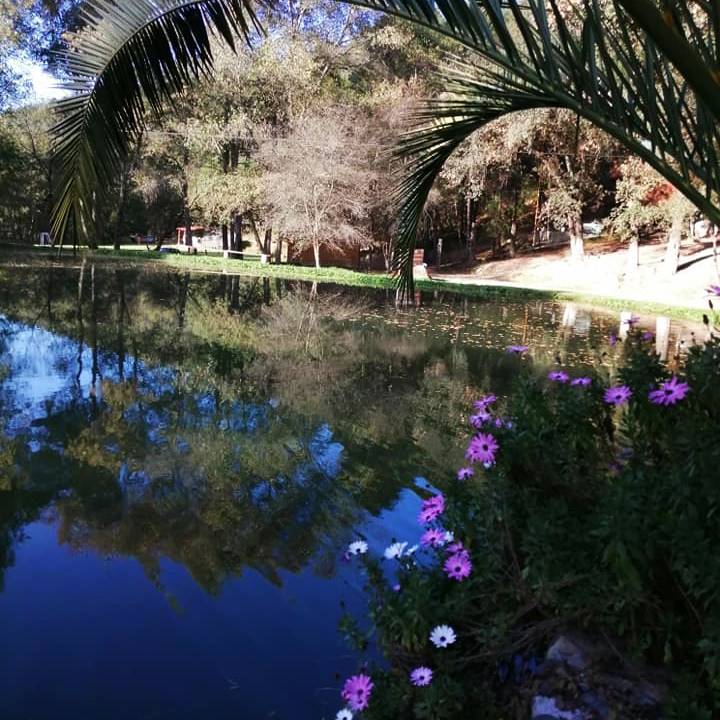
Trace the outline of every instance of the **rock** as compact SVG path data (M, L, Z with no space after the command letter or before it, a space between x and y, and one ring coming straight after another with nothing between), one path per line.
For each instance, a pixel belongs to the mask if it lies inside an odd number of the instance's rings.
M663 717L662 708L667 697L670 680L668 671L642 665L621 654L617 647L606 640L593 640L580 634L566 632L551 643L545 655L545 661L538 669L537 674L529 675L526 681L531 701L532 720L547 720L551 718L558 720L659 720Z
M554 719L559 720L589 720L589 716L581 710L564 710L558 707L556 700L552 697L540 696L536 696L533 700L531 720L538 720Z
M586 670L590 665L592 660L586 644L576 639L566 635L561 635L550 647L546 654L546 660L552 662L557 662L566 663L575 670Z

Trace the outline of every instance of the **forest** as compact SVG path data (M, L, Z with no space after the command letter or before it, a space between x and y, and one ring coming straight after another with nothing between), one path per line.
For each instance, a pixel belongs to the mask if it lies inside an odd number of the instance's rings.
M447 53L460 52L458 44L401 19L324 0L285 3L268 12L269 33L233 51L218 39L213 46L215 73L192 85L165 107L134 143L96 209L91 244L116 246L139 242L174 244L182 231L187 239L199 225L226 249L240 250L249 243L279 260L290 256L319 266L351 249L364 269L392 268L397 230L397 182L407 160L395 152L423 99L445 95L440 66ZM566 239L575 258L584 256L584 234L595 226L627 245L629 266L638 264L639 243L646 238L667 238L670 271L676 271L680 237L694 232L692 222L701 215L674 187L610 136L568 109L533 109L507 115L470 136L447 161L424 207L419 236L429 261L436 262L439 238L444 262L462 262L473 258L478 249L487 250L492 258L513 257L517 251ZM23 86L14 85L11 71L0 72L5 91L0 123L0 241L31 244L50 229L50 212L57 196L59 172L53 161L49 131L57 120L52 109L23 96ZM31 45L38 56L49 58L79 21L73 3L59 8L34 4L14 5L15 21L0 43L6 58Z

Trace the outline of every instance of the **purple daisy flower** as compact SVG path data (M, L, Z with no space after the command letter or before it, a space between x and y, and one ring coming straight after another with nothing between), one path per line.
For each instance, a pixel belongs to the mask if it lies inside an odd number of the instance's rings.
M478 412L474 414L469 417L470 424L477 429L480 429L484 423L491 418L491 414L485 410L484 406L482 409L478 410Z
M452 555L445 561L444 570L450 578L460 582L470 575L472 568L472 564L470 558L469 553L465 552L461 552Z
M706 290L708 294L713 295L720 297L720 285L712 284L706 289Z
M569 380L568 374L564 371L551 371L548 375L548 379L554 382L565 383Z
M474 469L471 467L463 467L458 470L457 475L457 479L463 481L468 479L474 476Z
M462 542L457 541L448 545L446 549L449 554L467 553Z
M488 405L495 403L497 399L496 395L492 394L487 395L483 396L473 403L476 410L485 410Z
M690 389L689 384L679 381L677 377L673 375L670 380L661 383L658 389L649 392L649 401L655 404L668 406L672 405L685 398L686 394Z
M445 531L437 528L432 528L424 532L419 542L424 546L441 547L445 544Z
M578 377L571 380L570 385L575 387L580 386L584 387L591 385L592 379L588 377Z
M609 337L609 341L611 346L615 346L618 340L618 338L616 334L615 333L611 333Z
M528 351L528 346L520 345L511 345L506 347L506 352L513 354L522 355Z
M401 591L401 585L399 584L394 584L392 588L393 591L397 593Z
M495 454L499 446L493 435L480 433L472 438L466 452L466 458L472 462L493 463L495 460Z
M418 517L418 522L421 524L426 524L434 520L445 511L445 502L443 494L438 494L424 501Z
M647 342L651 341L654 339L654 335L655 334L650 331L644 331L641 336L641 340Z
M363 674L359 674L351 677L346 680L341 694L342 699L346 701L351 709L357 711L362 711L368 707L370 695L374 686L370 676Z
M632 395L632 391L628 386L623 385L608 388L604 394L604 399L606 403L618 406L625 404L629 400Z
M417 687L422 687L430 685L433 675L433 671L429 668L422 666L413 670L410 674L410 679L412 684Z

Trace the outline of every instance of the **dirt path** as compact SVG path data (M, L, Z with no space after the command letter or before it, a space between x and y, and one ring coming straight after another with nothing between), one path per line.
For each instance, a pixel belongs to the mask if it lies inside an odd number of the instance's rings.
M588 293L637 301L644 301L690 307L707 308L708 295L705 289L711 284L720 284L714 258L708 257L688 264L675 275L669 276L662 265L666 246L660 243L642 244L640 251L640 265L634 273L628 273L626 249L603 240L586 243L586 259L580 262L570 260L567 247L534 251L511 259L482 262L474 268L454 271L450 270L437 271L430 267L429 274L433 279L474 284L501 285L538 289ZM688 245L682 251L681 264L706 247L698 244Z

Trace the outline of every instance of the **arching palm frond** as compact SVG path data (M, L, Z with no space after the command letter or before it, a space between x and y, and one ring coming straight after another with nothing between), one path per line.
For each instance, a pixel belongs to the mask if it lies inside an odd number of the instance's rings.
M710 109L716 120L720 120L720 38L717 33L720 28L720 5L715 2L663 2L661 9L651 0L617 0L618 4L653 41L659 50L675 67L706 106Z
M418 220L433 180L447 157L463 138L491 119L524 106L567 108L605 130L658 170L709 217L720 224L719 99L711 93L716 75L720 22L715 4L682 0L663 14L651 0L618 0L611 6L598 0L579 0L571 13L554 0L344 0L353 4L402 17L458 41L483 71L446 69L449 96L428 106L425 117L429 127L405 140L402 151L417 154L400 189L400 263L405 285L412 283L409 265ZM95 0L89 31L69 60L80 95L63 102L63 118L56 131L59 153L66 173L62 193L55 215L55 236L63 237L72 217L75 227L86 231L91 221L92 189L108 177L127 148L128 139L141 125L145 104L153 107L212 66L207 29L214 26L230 43L234 34L247 34L256 19L244 0L206 0L202 2L119 0L117 5ZM670 47L679 35L683 54Z
M508 79L505 84L492 81L484 72L454 57L443 75L447 91L443 97L427 101L412 117L417 127L402 137L395 152L399 159L408 158L409 162L403 169L403 176L397 191L399 214L395 257L401 292L406 294L412 290L412 258L415 247L419 220L433 184L449 156L472 134L492 122L512 112L547 107L549 98L519 84L511 88L512 81Z
M58 120L54 128L54 153L62 172L59 194L53 211L52 232L61 244L71 230L80 241L94 240L94 195L110 185L133 139L143 127L147 109L160 113L163 103L198 77L208 73L212 66L210 33L214 31L232 46L240 36L249 39L251 32L259 27L253 9L248 0L208 0L202 3L190 3L179 0L124 0L118 4L106 0L90 0L84 11L85 26L61 61L70 80L65 85L73 94L55 104Z

